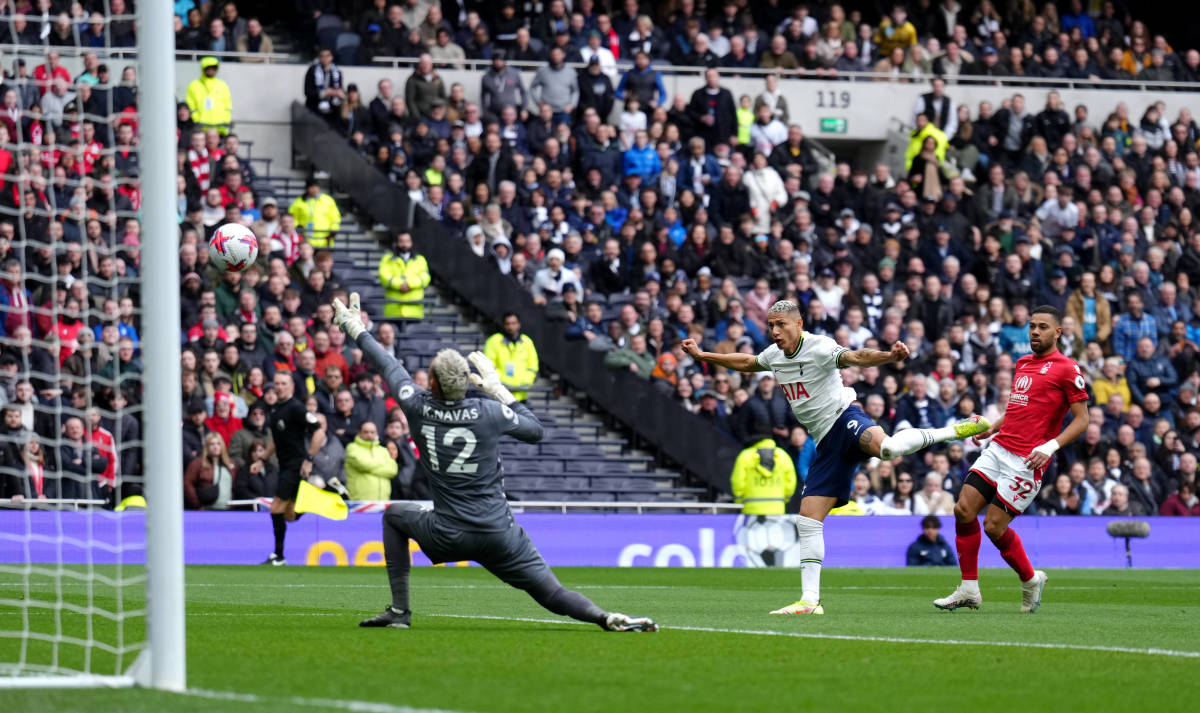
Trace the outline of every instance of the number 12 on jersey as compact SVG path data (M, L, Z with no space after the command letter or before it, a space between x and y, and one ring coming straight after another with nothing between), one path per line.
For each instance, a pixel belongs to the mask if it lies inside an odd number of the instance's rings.
M445 473L473 474L477 472L478 464L467 462L475 450L477 443L476 437L470 429L461 427L447 429L444 434L440 445L448 450L454 448L457 442L462 441L463 445L447 469ZM421 431L426 443L426 450L432 471L440 471L438 443L435 424L424 424Z

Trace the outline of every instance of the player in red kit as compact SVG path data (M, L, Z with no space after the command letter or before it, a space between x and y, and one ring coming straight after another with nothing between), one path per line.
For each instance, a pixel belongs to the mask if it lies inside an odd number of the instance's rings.
M1043 571L1034 570L1015 530L1008 527L1014 518L1024 511L1040 490L1043 472L1056 451L1084 433L1088 426L1087 393L1079 365L1056 349L1061 329L1061 313L1051 305L1035 308L1028 323L1032 354L1021 357L1016 363L1007 411L987 431L975 437L977 443L994 436L969 471L955 507L956 541L963 581L950 596L933 601L939 609L952 610L962 607L978 609L982 601L978 583L978 555L982 537L978 516L987 507L983 530L1022 580L1022 613L1032 613L1039 607L1047 576ZM1068 408L1073 419L1065 429L1060 429Z

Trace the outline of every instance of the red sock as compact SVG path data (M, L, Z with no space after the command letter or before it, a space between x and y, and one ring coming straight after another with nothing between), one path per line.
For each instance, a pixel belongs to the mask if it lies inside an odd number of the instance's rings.
M1020 537L1012 528L1008 528L1001 537L993 541L1004 559L1014 570L1018 574L1021 581L1026 581L1034 577L1034 570L1023 547Z
M958 553L960 569L962 574L962 581L978 580L978 555L981 543L981 529L978 519L972 518L968 523L956 522L956 548Z

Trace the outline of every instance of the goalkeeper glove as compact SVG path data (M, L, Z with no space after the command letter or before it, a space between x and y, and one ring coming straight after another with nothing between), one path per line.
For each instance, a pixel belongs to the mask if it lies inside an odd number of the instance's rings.
M356 340L366 329L361 317L360 298L356 291L349 296L349 307L342 303L340 299L334 299L332 304L335 313L333 322L352 340Z
M494 399L505 405L509 405L516 400L512 393L500 382L499 374L490 360L480 352L476 351L471 353L467 358L479 373L471 373L469 378L472 384L486 393Z

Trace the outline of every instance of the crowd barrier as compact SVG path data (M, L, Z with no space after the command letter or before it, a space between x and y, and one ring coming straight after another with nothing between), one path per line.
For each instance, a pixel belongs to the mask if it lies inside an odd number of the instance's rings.
M675 567L745 567L745 561L734 539L735 514L597 514L519 513L515 516L552 566ZM144 555L144 512L25 511L0 512L0 565L140 563ZM1021 519L1018 526L1030 558L1042 568L1120 568L1126 565L1124 540L1108 537L1106 528L1112 517L1030 517ZM295 565L382 566L381 520L377 513L353 513L343 522L309 516L289 526L286 556ZM255 564L262 561L273 545L268 514L260 512L189 512L185 514L185 563L199 565ZM921 532L920 518L913 516L833 516L825 522L828 567L903 567L907 548ZM1150 517L1150 537L1134 541L1132 563L1136 568L1200 568L1200 518ZM1005 567L995 548L985 544L981 551L981 567ZM953 547L953 518L944 517L942 529ZM431 564L412 544L414 565Z

